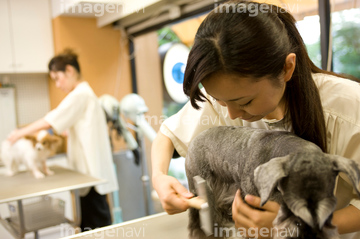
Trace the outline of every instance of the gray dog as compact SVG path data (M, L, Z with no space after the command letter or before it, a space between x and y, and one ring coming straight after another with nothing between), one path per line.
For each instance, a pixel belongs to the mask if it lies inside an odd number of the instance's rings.
M235 230L231 212L232 203L237 189L241 189L242 199L247 194L261 196L261 206L269 200L278 202L281 206L277 217L274 221L273 238L333 239L339 237L336 228L331 223L332 215L336 205L336 199L333 193L337 174L342 171L347 174L358 194L359 190L360 171L358 166L354 161L338 156L323 153L319 147L288 132L282 131L271 131L244 127L222 126L209 129L203 132L191 142L186 160L186 171L191 193L196 193L193 181L194 176L199 175L207 181L208 200L214 229L213 237L239 237L239 231ZM199 213L197 209L190 209L190 219L189 224L190 238L207 238L200 228Z

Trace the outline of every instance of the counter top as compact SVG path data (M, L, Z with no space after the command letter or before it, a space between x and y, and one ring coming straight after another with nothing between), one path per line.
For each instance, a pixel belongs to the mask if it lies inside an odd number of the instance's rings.
M54 165L49 168L56 174L40 179L36 179L29 171L22 171L15 175L11 177L3 175L0 175L0 182L1 180L0 189L0 203L3 203L23 199L60 192L88 187L104 183L107 181L105 180L96 178L86 175L80 173L69 169Z

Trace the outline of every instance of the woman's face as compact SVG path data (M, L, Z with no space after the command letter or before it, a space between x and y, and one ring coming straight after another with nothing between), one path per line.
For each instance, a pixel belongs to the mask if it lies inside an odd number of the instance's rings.
M50 71L50 77L55 81L56 87L67 93L71 92L76 86L78 83L78 81L76 75L73 74L72 71L68 70L68 66L67 65L65 72L63 71Z
M202 82L202 84L209 95L210 95L221 105L227 108L229 116L232 120L238 118L251 122L259 120L263 118L270 119L283 119L285 112L285 105L283 96L284 94L286 83L283 79L279 79L278 84L274 84L271 79L265 78L261 78L257 80L237 76L233 74L216 73Z

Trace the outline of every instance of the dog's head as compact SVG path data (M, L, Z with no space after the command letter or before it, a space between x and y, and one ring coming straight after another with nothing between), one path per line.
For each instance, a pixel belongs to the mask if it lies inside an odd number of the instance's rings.
M46 130L41 130L35 135L29 135L25 136L26 139L31 140L35 149L36 150L40 152L44 151L48 151L52 152L56 150L56 149L61 143L62 139L58 136L49 134Z
M333 193L337 176L340 171L347 174L356 191L360 197L359 189L360 173L359 165L352 160L338 156L320 153L296 153L288 155L284 157L275 158L257 168L254 173L255 179L255 183L258 189L261 200L261 206L265 204L274 190L279 190L284 201L277 219L276 223L283 223L286 219L288 224L296 224L297 227L306 227L306 231L310 230L318 234L323 229L324 225L331 226L331 218L336 205L336 199Z

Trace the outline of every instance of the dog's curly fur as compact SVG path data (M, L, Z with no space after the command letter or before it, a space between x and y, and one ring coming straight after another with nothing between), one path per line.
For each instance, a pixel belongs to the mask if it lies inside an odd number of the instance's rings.
M290 238L323 239L338 238L337 229L331 223L332 214L336 205L336 199L333 193L337 174L341 171L349 175L358 193L357 187L360 176L359 166L352 160L323 153L319 147L312 143L304 140L291 133L283 131L271 131L244 127L222 126L209 129L203 132L191 142L186 160L186 170L190 191L195 194L196 190L193 181L193 177L198 175L205 179L207 183L208 202L210 207L212 223L216 226L215 237L220 237L219 229L226 228L230 231L229 226L234 226L231 213L232 203L237 189L241 189L241 195L243 199L248 194L260 196L262 206L268 200L276 201L282 206L274 223L274 230L298 231L295 237L277 233L273 238L281 239ZM189 226L190 238L207 238L200 228L199 212L195 209L190 209L190 217Z

